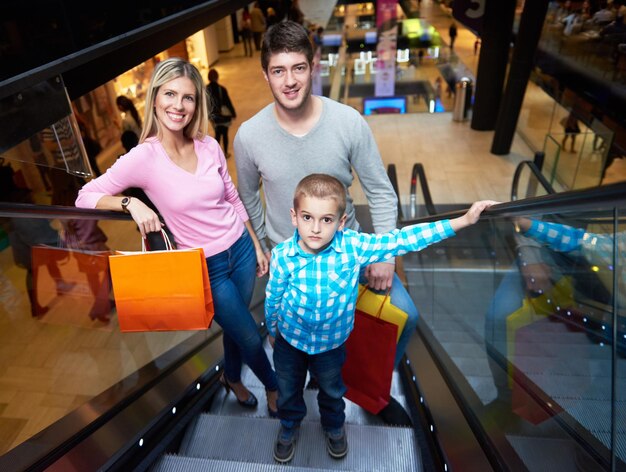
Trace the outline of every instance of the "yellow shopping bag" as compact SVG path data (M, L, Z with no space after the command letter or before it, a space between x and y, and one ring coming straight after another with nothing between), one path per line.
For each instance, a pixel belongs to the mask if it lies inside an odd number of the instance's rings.
M394 324L398 326L396 341L397 342L404 328L408 317L407 313L403 311L399 308L391 304L391 298L383 294L378 294L368 289L365 285L359 284L359 292L356 309L367 314L377 317L383 320Z

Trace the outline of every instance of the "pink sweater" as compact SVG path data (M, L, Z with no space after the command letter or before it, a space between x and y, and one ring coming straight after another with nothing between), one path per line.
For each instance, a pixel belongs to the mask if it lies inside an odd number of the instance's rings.
M179 248L203 248L206 258L230 248L245 230L244 222L248 220L248 216L229 174L224 156L217 142L208 136L201 140L194 141L198 162L195 174L189 173L172 162L157 138L150 138L120 158L101 176L89 182L80 190L76 203L77 208L95 208L100 198L106 195L115 195L131 187L141 188L156 206L174 236Z

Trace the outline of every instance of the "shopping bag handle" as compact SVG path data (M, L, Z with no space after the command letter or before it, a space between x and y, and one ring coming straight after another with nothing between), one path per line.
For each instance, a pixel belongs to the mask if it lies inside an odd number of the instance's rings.
M161 233L165 242L166 250L170 251L174 249L173 248L170 240L166 232L162 229L161 228ZM147 237L143 237L142 240L142 252L145 252L150 249L147 241Z
M376 316L376 318L380 318L382 314L382 311L386 302L390 295L391 286L387 288L385 292L385 296L382 301L380 306L377 311ZM368 284L362 286L365 288L359 293L357 300L357 305L361 298L369 288Z

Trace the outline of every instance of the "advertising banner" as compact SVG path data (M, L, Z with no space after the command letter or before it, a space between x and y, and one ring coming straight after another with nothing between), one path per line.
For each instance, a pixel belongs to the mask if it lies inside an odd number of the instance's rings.
M395 92L395 72L398 29L396 7L397 9L397 0L377 0L377 11L376 15L377 37L375 93L376 96L393 96Z

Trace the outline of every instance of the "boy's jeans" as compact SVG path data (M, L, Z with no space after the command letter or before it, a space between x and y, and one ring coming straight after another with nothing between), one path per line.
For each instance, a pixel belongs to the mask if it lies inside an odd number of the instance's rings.
M345 360L345 345L320 354L310 355L291 346L279 333L275 340L273 356L275 369L278 379L279 394L278 399L278 412L282 426L290 430L298 426L306 414L306 407L303 396L304 388L308 369L315 376L319 384L318 402L322 426L325 432L337 432L343 427L345 420L345 404L342 398L346 391L341 375L341 370Z

